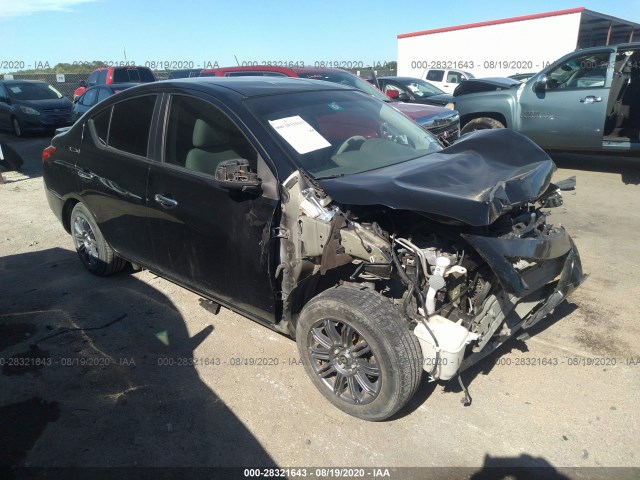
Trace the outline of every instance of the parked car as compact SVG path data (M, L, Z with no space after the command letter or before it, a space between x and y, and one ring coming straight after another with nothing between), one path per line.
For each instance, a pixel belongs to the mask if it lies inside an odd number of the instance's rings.
M489 78L475 78L463 81L454 89L453 93L438 93L431 95L425 96L420 100L424 103L441 106L453 109L456 101L455 98L472 93L494 91L520 87L519 86L521 82L510 78L494 77ZM392 79L395 77L384 77ZM389 92L393 92L392 88Z
M410 117L435 136L449 143L455 141L460 135L458 112L432 106L409 104L387 97L379 90L364 80L342 69L318 68L288 68L264 66L254 67L228 67L204 70L199 75L204 76L232 77L241 76L284 76L304 78L326 81L354 87L378 99L387 103L393 102L394 107Z
M640 149L640 42L582 49L564 56L524 83L516 84L514 88L465 95L455 98L455 108L460 111L464 133L479 129L508 127L527 136L540 146L548 150L603 151L635 155Z
M452 93L458 84L466 80L476 78L472 73L458 70L436 69L428 69L424 72L423 79L447 93Z
M82 95L87 88L98 85L107 85L125 83L147 83L156 81L156 77L150 68L141 66L119 66L117 67L105 67L96 69L91 73L86 82L81 81L79 86L74 92L74 99Z
M549 183L555 164L530 140L508 129L472 133L444 150L436 139L398 111L354 88L297 78L254 77L176 80L138 86L104 100L43 150L43 176L48 203L72 238L81 262L91 273L103 276L118 272L128 260L264 325L295 338L304 367L316 387L335 407L364 420L384 420L399 410L416 391L424 368L433 379L449 380L496 348L509 337L537 324L581 283L583 276L577 250L563 227L546 223L546 209L562 204L558 186ZM169 343L164 354L178 353L180 347Z
M77 121L85 112L101 101L128 88L129 88L138 84L133 83L119 83L121 84L102 85L94 86L87 89L79 98L74 101L73 110L73 121Z
M43 81L25 80L2 80L0 84L0 128L12 130L16 136L22 136L25 132L34 131L32 132L52 131L59 127L66 126L72 124L72 103L51 85Z

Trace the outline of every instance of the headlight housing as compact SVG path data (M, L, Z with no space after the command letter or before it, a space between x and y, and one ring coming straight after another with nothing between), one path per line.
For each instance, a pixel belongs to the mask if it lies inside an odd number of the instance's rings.
M40 115L40 112L30 107L20 106L19 108L23 113L33 115Z
M446 104L445 107L446 108L451 109L449 110L454 110L455 108L455 103L451 102L450 102Z

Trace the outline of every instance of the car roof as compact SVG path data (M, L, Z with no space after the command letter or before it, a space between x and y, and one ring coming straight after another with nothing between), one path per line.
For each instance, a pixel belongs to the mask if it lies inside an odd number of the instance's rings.
M198 77L167 80L138 85L135 90L138 92L167 85L182 86L198 86L219 91L224 89L233 91L245 97L252 97L309 91L346 90L360 91L359 90L330 82L320 82L315 80L287 77L243 77Z
M206 69L202 70L202 73L234 72L240 72L244 71L255 72L261 71L266 72L281 73L287 75L302 73L331 73L329 72L352 73L345 70L336 68L299 67L289 67L267 66L232 66L230 67L222 67L211 69Z
M47 84L49 83L45 81L35 80L26 80L15 79L11 80L2 80L1 82L7 85L11 85L28 83L35 84Z

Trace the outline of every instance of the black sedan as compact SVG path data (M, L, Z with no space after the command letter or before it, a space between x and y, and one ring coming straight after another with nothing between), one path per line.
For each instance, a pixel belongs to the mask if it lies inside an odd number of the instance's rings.
M138 85L137 83L119 83L121 84L99 85L88 88L83 94L74 101L73 112L73 120L75 121L96 104L107 98L131 87Z
M424 369L433 380L450 380L486 355L511 336L540 322L581 283L583 277L577 250L563 227L550 225L541 209L562 204L558 187L549 183L555 165L543 151L524 137L508 129L473 132L444 150L438 140L401 112L363 92L335 84L296 78L256 77L208 78L149 83L110 97L85 114L67 132L57 135L43 152L43 176L49 206L72 237L80 260L91 273L104 276L118 272L129 262L148 269L215 302L296 339L304 368L325 399L346 413L367 420L385 420L402 408L416 391ZM181 346L170 344L165 354L179 353Z

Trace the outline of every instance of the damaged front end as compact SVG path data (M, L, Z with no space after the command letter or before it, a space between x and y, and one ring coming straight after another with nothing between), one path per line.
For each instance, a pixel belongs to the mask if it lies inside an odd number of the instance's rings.
M283 310L280 328L293 333L297 315L309 299L335 284L348 282L374 290L394 303L406 319L407 328L413 330L420 343L424 368L433 380L449 380L481 359L518 331L525 331L519 338L526 338L526 331L546 316L568 296L585 279L576 247L562 226L547 224L547 214L540 209L562 205L559 188L550 183L548 174L535 197L505 205L499 216L482 226L446 221L433 212L412 211L363 201L359 204L336 202L321 185L300 170L293 173L282 185L282 204L280 224L275 235L280 239L280 262L275 272L280 285Z

